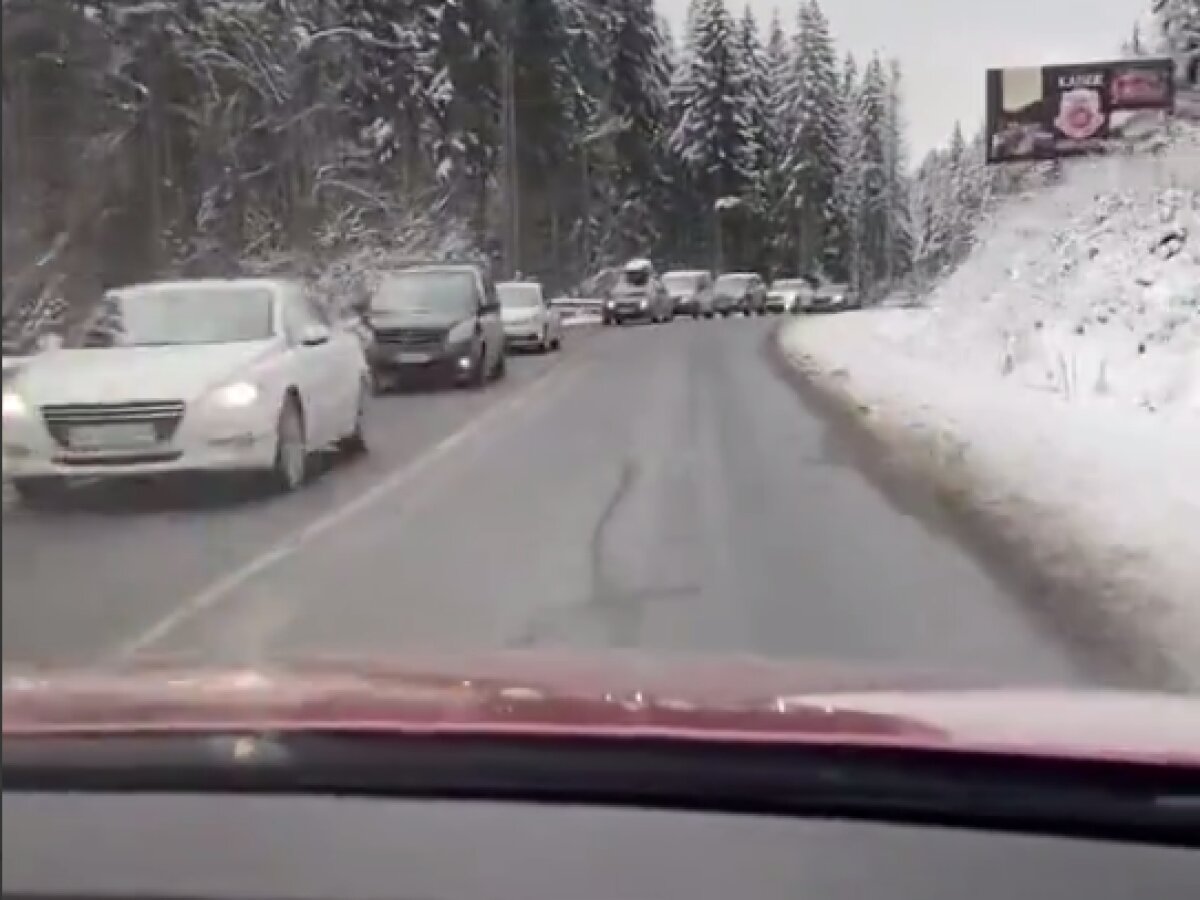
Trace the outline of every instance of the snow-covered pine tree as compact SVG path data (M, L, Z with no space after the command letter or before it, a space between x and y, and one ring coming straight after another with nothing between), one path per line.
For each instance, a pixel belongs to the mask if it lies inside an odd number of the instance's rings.
M910 246L913 274L923 282L934 277L944 257L948 193L943 186L948 182L939 150L933 150L926 155L913 177L909 194L909 213L906 221Z
M947 146L932 151L926 155L910 184L908 235L912 243L912 267L918 278L932 278L961 261L972 249L978 228L997 193L1016 192L1041 176L1036 165L1021 169L1014 166L988 167L985 161L986 136L981 128L969 142L965 139L960 126L956 123Z
M679 116L669 140L670 150L690 190L686 206L691 214L687 221L695 233L709 233L708 249L712 250L717 232L716 204L719 198L733 196L744 197L752 180L746 137L750 122L746 108L746 71L733 21L723 0L698 0L692 32L687 42L685 70L676 82L672 94L672 103Z
M698 23L701 7L705 0L690 0L687 10L683 37L675 50L668 99L672 125L672 142L675 129L681 121L686 103L694 95L697 72L696 63L696 49L698 37Z
M1138 57L1147 55L1147 48L1142 33L1142 28L1140 23L1135 22L1130 32L1129 36L1122 45L1121 50L1124 57Z
M424 4L411 0L343 0L342 9L344 25L352 30L356 64L345 98L347 109L365 143L370 158L381 172L394 177L402 193L413 192L428 184L436 165L439 96L436 89L439 70L440 37L435 21Z
M764 239L769 248L771 271L789 271L796 259L797 251L787 207L789 182L786 169L789 97L789 75L791 68L790 44L782 24L778 9L775 9L771 20L766 51L766 72L767 84L764 122L766 158L765 173L765 223L767 231Z
M956 122L946 154L946 167L949 174L952 202L948 225L947 251L950 262L956 262L963 258L972 248L977 227L990 194L990 173L985 163L981 135L969 143L965 140L960 125Z
M865 67L862 84L860 101L862 125L864 131L863 154L864 186L862 220L862 257L863 287L868 287L884 279L888 271L890 197L887 179L888 161L888 86L882 63L876 55Z
M503 24L493 0L448 0L437 8L438 76L446 101L442 114L440 138L437 153L439 178L448 186L452 209L471 220L477 240L481 246L490 245L498 232L498 222L491 220L493 186L502 144L499 65Z
M691 171L703 196L712 203L722 196L740 195L750 181L746 136L750 124L745 105L745 72L733 23L724 0L700 0L696 11L695 30L686 79L675 99L682 112L670 140L671 148Z
M570 156L562 162L566 173L558 198L559 214L566 232L559 241L560 270L569 271L574 278L592 270L601 251L609 242L614 204L613 174L616 168L611 142L595 138L610 118L606 103L612 89L612 36L616 29L616 20L608 5L590 0L572 0L560 4L563 25L568 37L568 57L576 90L570 102Z
M652 0L613 0L610 10L616 20L611 57L611 87L608 99L608 116L619 125L613 139L619 167L616 173L616 188L622 201L617 220L618 226L614 237L621 241L620 254L647 253L657 240L666 203L665 177L663 157L670 73L668 48L661 32Z
M771 264L769 249L769 206L768 195L769 171L775 160L771 142L768 106L770 99L770 64L760 37L758 23L748 4L737 27L741 55L743 104L746 122L743 132L743 152L749 177L744 193L747 205L744 210L745 233L741 236L747 249L741 262L758 270L767 270Z
M857 287L864 280L863 253L866 177L866 132L861 101L861 87L855 58L849 53L843 65L838 153L840 161L835 192L839 242L836 264L830 266L829 274L837 278L843 278Z
M1200 0L1152 0L1151 10L1158 33L1158 51L1170 55L1176 60L1178 77L1183 83L1200 89Z
M838 243L833 197L838 171L838 134L841 105L840 84L833 42L826 17L816 0L810 0L800 11L793 52L793 65L788 87L792 100L789 114L786 169L791 183L791 197L798 247L797 265L800 272L813 272L825 267L828 255L836 256Z
M884 175L887 200L887 255L885 261L885 277L889 282L905 273L909 267L910 251L907 238L908 230L905 220L908 213L908 150L906 142L902 100L902 73L899 61L894 59L889 62L885 75L887 79L886 107L884 125L885 163Z
M663 237L664 251L669 259L690 265L699 265L710 253L711 228L694 226L696 222L707 222L707 217L698 196L697 177L682 154L685 143L682 128L689 103L696 90L697 65L696 60L697 24L702 0L690 0L687 10L684 29L675 49L668 94L666 149L664 164L669 201Z
M512 7L514 85L517 127L517 154L520 177L520 241L517 268L551 278L558 274L565 234L565 215L560 202L565 196L565 185L578 179L577 170L568 168L576 130L577 97L580 89L570 56L571 38L564 21L563 6L572 0L526 0Z
M770 162L768 139L769 132L768 107L770 100L770 63L760 37L757 21L751 8L747 4L738 27L738 38L741 46L746 112L748 121L744 131L748 165L752 168L755 190L761 192L763 176Z

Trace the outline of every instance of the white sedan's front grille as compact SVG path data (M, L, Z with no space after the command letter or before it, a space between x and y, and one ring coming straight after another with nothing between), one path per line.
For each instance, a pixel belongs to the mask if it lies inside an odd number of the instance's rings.
M185 403L175 400L141 401L122 403L46 405L41 408L42 416L51 435L61 447L78 450L79 441L74 440L74 435L83 434L102 440L107 432L115 436L128 433L142 425L155 442L166 442L172 438L184 414ZM87 449L104 449L100 446Z

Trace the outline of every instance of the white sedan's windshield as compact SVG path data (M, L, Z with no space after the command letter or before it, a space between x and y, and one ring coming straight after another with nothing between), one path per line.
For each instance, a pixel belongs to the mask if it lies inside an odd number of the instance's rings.
M508 283L497 285L497 295L500 302L503 307L515 309L523 309L536 308L542 305L542 295L539 286L535 284Z
M802 280L798 279L794 280L783 280L774 282L772 286L772 291L779 292L796 292L804 290L808 285Z
M85 342L90 346L153 346L231 343L266 340L273 334L273 294L268 288L258 285L162 285L113 292L106 296L97 319L89 331Z

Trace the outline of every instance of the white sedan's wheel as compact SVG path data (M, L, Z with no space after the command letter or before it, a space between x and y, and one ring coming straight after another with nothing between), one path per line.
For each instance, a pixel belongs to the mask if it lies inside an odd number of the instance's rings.
M371 392L370 387L365 384L359 393L353 431L342 439L339 443L339 450L348 455L357 455L367 452L368 444L366 436L366 425L367 409Z
M276 487L283 492L293 492L304 484L308 470L308 458L303 417L298 404L294 398L289 397L284 403L277 426L276 453L272 474Z

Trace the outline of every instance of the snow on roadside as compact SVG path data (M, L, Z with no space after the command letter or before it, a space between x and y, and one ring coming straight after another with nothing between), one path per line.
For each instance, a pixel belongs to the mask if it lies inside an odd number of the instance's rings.
M1145 415L1134 419L1107 405L1074 403L970 370L949 370L941 361L917 358L898 349L893 331L903 311L883 310L843 316L803 319L789 325L782 336L784 349L807 374L843 396L863 413L866 426L931 478L942 492L950 491L995 527L1009 545L1019 546L1038 570L1055 580L1091 591L1103 617L1113 616L1164 653L1193 686L1200 688L1200 484L1195 474L1200 454L1200 422Z
M795 321L781 337L784 349L810 377L864 413L864 424L985 521L1047 577L1090 593L1099 613L1165 655L1193 688L1200 689L1200 158L1196 143L1187 143L1158 158L1094 161L1071 167L1066 184L1007 205L986 228L976 252L928 298L925 308L893 308Z

